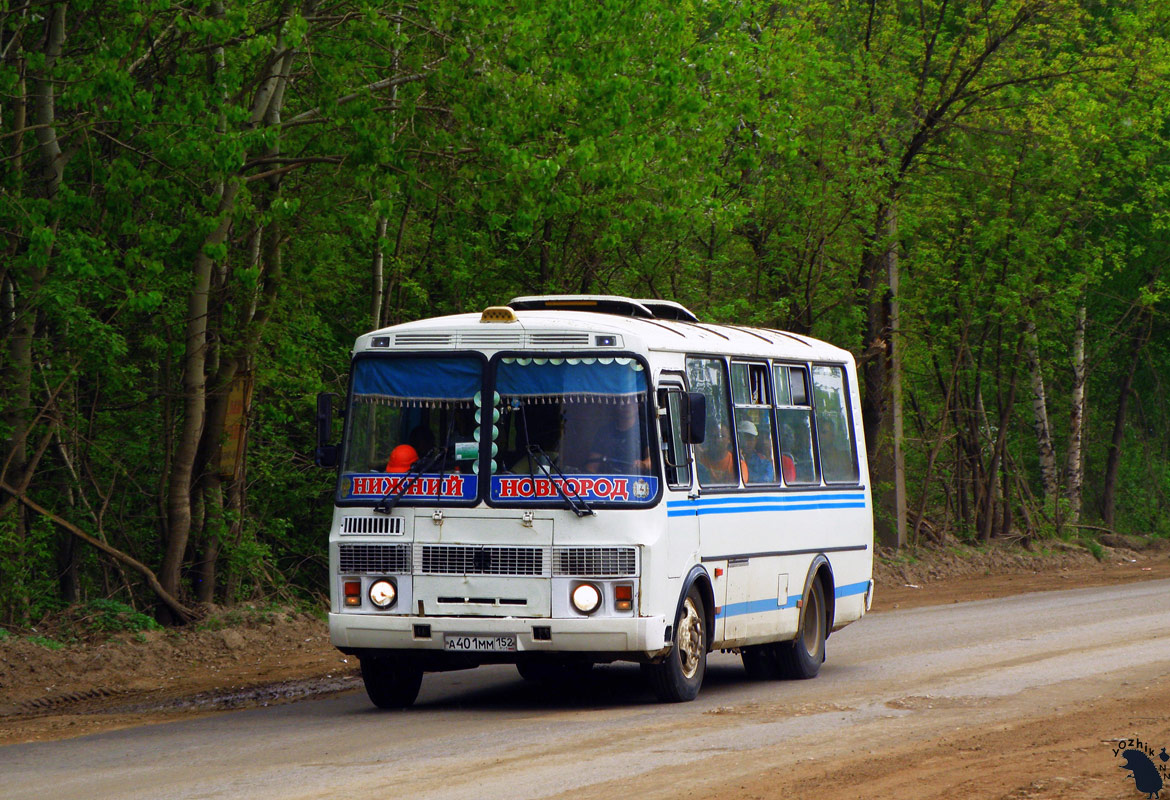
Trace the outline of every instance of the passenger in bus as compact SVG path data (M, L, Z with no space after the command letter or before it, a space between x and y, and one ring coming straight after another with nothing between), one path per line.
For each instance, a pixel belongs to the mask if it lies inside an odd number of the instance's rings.
M414 447L408 444L403 444L395 447L392 451L385 470L388 473L403 474L409 472L411 468L418 459L418 454Z
M772 460L771 443L766 440L761 441L756 424L752 420L744 418L737 423L736 429L739 441L741 457L746 464L747 471L744 480L747 484L749 474L753 483L771 483L775 481L775 468Z
M626 402L608 408L616 409L608 421L601 421L594 436L586 462L586 471L597 474L647 474L650 468L649 447L646 434L646 427L640 423L640 404L636 402Z
M796 446L796 435L791 425L785 424L780 427L781 459L781 468L784 481L787 484L796 482L797 478L796 464L792 454ZM801 482L809 482L808 477Z
M708 433L703 444L696 446L696 463L700 484L704 485L719 484L730 484L736 482L735 461L729 428L721 423L715 423L712 430ZM749 475L748 466L744 460L740 459L740 469L745 481Z

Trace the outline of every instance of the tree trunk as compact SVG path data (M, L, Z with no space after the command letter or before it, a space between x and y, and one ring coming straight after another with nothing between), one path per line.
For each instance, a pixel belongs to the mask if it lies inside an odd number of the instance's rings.
M1115 511L1117 480L1129 399L1138 362L1142 351L1149 338L1153 319L1152 314L1148 319L1144 334L1135 338L1133 343L1127 370L1120 386L1111 442L1108 453L1102 491L1101 510L1102 519L1105 527L1112 529L1115 524Z
M163 559L158 578L165 592L175 597L180 597L181 569L192 523L192 490L197 453L204 426L207 399L205 371L210 284L213 260L207 253L209 249L223 244L231 228L231 214L240 186L235 180L221 185L222 189L216 226L203 242L193 265L193 285L188 299L183 386L184 390L184 411L182 428L174 450L167 490L167 508L168 528Z
M1086 308L1083 304L1078 308L1073 343L1073 386L1071 396L1070 430L1068 451L1066 465L1066 497L1069 508L1069 521L1074 524L1079 523L1082 503L1083 468L1082 449L1086 402L1085 333L1086 323Z
M898 548L905 547L907 536L907 516L905 474L902 375L902 363L901 352L904 342L900 337L899 324L900 302L899 298L898 225L896 201L892 200L887 216L887 244L886 257L890 299L889 306L889 332L891 403L891 425L892 429L895 527L893 540Z
M199 603L205 605L214 601L217 587L217 571L218 559L224 534L224 517L222 483L219 475L212 471L202 481L204 514L203 543L201 557L196 570L196 598Z
M382 316L378 327L384 327L398 321L400 308L399 295L401 264L401 256L404 244L406 228L412 203L412 198L408 193L404 199L404 203L397 230L392 259L393 268L390 282L385 291L385 300L382 307ZM393 297L394 303L390 302Z
M388 225L388 217L380 214L376 219L374 249L372 261L371 327L375 329L380 327L384 297L384 246L386 233Z
M1036 438L1044 494L1043 499L1045 505L1054 501L1058 493L1058 475L1055 454L1047 412L1047 399L1035 325L1030 319L1026 324L1025 335L1025 353L1031 386L1033 407L1033 426Z

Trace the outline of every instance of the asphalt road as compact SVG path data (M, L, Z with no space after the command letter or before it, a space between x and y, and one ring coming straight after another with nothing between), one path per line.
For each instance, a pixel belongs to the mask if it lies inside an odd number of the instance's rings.
M361 692L60 741L0 747L0 797L51 800L110 798L483 798L608 797L635 783L641 796L702 796L702 789L778 766L799 772L802 763L851 754L879 754L892 742L929 741L966 725L1006 725L1087 702L1120 682L1149 681L1170 675L1170 581L1046 593L872 615L829 638L827 662L815 681L749 683L736 655L712 655L703 691L694 703L657 705L632 664L598 668L591 679L572 686L546 687L525 684L511 666L426 676L417 706L402 712L378 712Z

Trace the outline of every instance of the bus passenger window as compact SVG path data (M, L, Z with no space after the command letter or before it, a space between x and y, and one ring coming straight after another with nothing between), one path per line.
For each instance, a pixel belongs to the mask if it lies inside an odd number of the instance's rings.
M859 477L844 371L840 366L814 366L812 374L813 380L813 394L815 401L816 427L822 471L826 483L858 483Z
M744 485L774 484L778 482L771 414L771 404L768 380L768 369L766 364L732 363L732 384L736 434L740 457L746 468L744 475Z
M781 472L786 484L819 484L813 441L812 410L809 406L807 372L805 368L782 365L775 365L774 370L776 385L776 418L781 454Z

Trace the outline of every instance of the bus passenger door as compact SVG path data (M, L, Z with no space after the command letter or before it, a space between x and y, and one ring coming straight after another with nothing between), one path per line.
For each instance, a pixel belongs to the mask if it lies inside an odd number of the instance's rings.
M670 579L682 577L696 557L699 546L698 518L692 509L682 508L691 490L693 471L690 459L690 450L683 435L683 412L685 397L680 375L677 382L669 377L660 384L658 392L658 413L661 453L664 469L666 490L664 494L668 512L667 521L666 546L668 560L667 575Z

